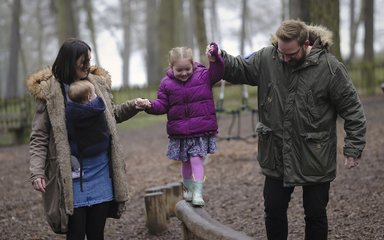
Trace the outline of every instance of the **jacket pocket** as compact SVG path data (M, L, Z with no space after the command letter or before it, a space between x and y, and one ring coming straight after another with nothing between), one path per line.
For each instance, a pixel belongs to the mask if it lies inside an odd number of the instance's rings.
M62 234L66 233L68 229L68 216L65 211L63 199L62 187L61 186L58 178L56 173L52 178L48 179L46 189L43 195L43 199L44 207L46 214L47 220L51 228L55 233Z
M303 137L302 149L302 153L301 162L302 160L301 169L303 174L307 176L322 176L326 174L329 170L330 162L332 158L331 154L332 144L330 140L330 136L328 132L309 132L300 135Z
M260 122L258 122L256 128L256 129L258 136L258 158L257 158L259 163L262 168L273 169L275 169L276 166L274 150L275 147L273 143L273 134L272 129L271 129Z

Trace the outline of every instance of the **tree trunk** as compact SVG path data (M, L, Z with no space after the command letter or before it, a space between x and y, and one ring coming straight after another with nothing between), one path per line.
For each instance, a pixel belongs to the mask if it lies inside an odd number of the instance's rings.
M61 45L65 40L66 39L72 37L78 37L78 31L77 16L74 12L74 8L73 6L74 0L58 0L54 3L56 3L57 19L58 32L58 36L59 44Z
M211 37L212 41L214 41L220 44L222 40L220 28L220 22L218 18L217 9L217 1L215 0L211 0L210 16L211 18L210 23L211 21Z
M156 23L157 15L157 1L150 0L146 0L146 55L145 60L146 58L146 66L147 78L148 86L160 80L163 73L160 67L159 58L158 52L159 46L157 39L157 27Z
M307 23L310 23L310 18L309 14L310 10L310 5L308 0L302 1L304 0L289 0L289 15L291 19L299 19Z
M316 0L308 0L304 1L300 0L290 0L289 5L290 18L295 19L300 19L308 24L321 25L328 28L329 30L333 32L333 41L334 43L330 50L338 59L341 59L340 45L339 28L340 21L339 10L339 0L324 0L320 1Z
M36 11L37 25L38 29L37 42L37 52L38 56L37 60L37 66L42 66L43 64L43 20L41 14L42 5L41 7L41 1L38 1L37 4Z
M247 0L242 0L242 5L241 22L241 26L240 43L240 51L241 55L244 55L245 47L246 35L246 31L247 13Z
M374 51L373 47L374 31L374 0L365 0L363 5L364 9L364 25L365 29L364 40L364 64L365 66L363 76L365 79L367 86L367 95L373 95L375 91L375 85L374 62Z
M195 30L198 48L199 50L199 59L197 60L206 65L208 64L208 61L205 54L205 50L207 45L207 40L205 24L204 4L204 0L196 0L192 2L194 6L196 25L195 23Z
M90 31L91 40L93 47L93 57L95 60L96 65L99 65L99 58L97 48L97 43L96 39L97 39L95 27L93 19L93 8L92 1L90 0L85 0L84 2L87 15L87 24L88 28Z
M195 15L193 5L193 1L195 0L185 0L184 2L187 6L187 11L185 11L185 18L189 20L188 21L184 21L184 29L189 29L186 31L184 30L184 35L186 46L190 47L190 48L194 49L194 45L195 27Z
M19 59L20 39L20 24L21 4L21 0L14 0L12 7L12 23L10 39L9 65L8 72L7 83L5 97L13 97L17 96L18 91L17 86L18 88L18 63Z
M363 13L363 8L361 7L360 6L359 15L357 19L355 17L355 0L351 0L350 5L350 44L349 46L350 50L350 54L346 61L347 64L353 63L352 62L355 57L356 49L357 35L357 31L359 26L363 19L364 14Z
M123 62L122 73L122 86L124 87L128 87L129 85L130 66L131 38L131 29L133 17L132 16L131 4L131 0L121 0L122 13L123 31L123 43L124 41L123 47L122 58Z
M336 57L337 59L341 60L340 44L339 27L340 23L339 4L339 0L324 0L320 1L316 0L310 0L310 22L316 25L322 25L328 28L333 34L333 44L330 50Z
M157 13L158 20L157 23L157 29L159 48L159 62L162 75L164 75L166 70L168 66L168 54L170 49L180 44L179 37L180 32L178 30L181 22L180 18L180 14L181 4L181 0L168 1L170 0L160 0L160 4Z

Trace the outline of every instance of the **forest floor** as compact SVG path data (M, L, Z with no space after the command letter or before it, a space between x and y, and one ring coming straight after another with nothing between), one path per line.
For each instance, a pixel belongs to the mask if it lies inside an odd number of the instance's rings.
M342 153L343 133L341 127L342 121L339 121L338 171L336 180L331 184L330 197L328 208L329 232L329 239L362 240L375 240L384 239L384 136L384 96L362 98L368 120L367 145L360 164L357 168L348 170L343 166L344 160ZM233 140L218 142L218 152L210 156L205 168L207 176L204 195L206 203L205 209L213 218L230 227L257 239L266 239L263 216L263 199L262 195L264 178L261 174L259 166L256 160L257 144ZM144 193L146 188L162 185L180 180L180 166L178 162L168 160L165 155L167 144L164 123L159 123L145 129L120 129L120 136L126 158L129 187L131 197L127 204L127 210L119 220L108 219L105 234L105 239L130 239L134 240L151 239L171 240L182 239L181 222L175 217L170 219L167 232L157 235L150 235L145 225L144 208ZM65 239L64 235L56 235L50 229L45 219L41 201L41 195L33 189L29 180L28 145L0 147L0 239ZM297 187L292 197L289 210L289 240L304 239L304 219L301 196L301 188Z

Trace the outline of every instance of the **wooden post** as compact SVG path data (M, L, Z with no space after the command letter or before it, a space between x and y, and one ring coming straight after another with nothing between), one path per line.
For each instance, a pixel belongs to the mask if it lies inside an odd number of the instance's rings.
M176 216L175 213L175 207L178 201L182 200L182 186L181 182L173 182L175 183L170 183L168 184L167 195L166 200L167 198L168 214L168 218Z
M164 192L163 191L164 186L158 186L154 187L151 187L146 189L145 191L146 195L148 193L160 192Z
M162 192L152 192L154 193L149 193L145 194L145 201L146 221L146 225L150 234L157 234L167 230L167 219L166 206L164 196Z

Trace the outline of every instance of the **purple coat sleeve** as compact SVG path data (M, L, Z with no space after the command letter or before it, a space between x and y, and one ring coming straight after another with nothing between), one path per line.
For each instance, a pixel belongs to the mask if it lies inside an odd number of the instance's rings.
M224 61L221 55L219 54L218 53L218 47L216 43L211 43L212 47L213 45L213 50L211 53L216 59L216 61L214 62L210 62L209 69L209 78L212 85L219 81L223 78L224 72Z
M168 112L169 104L168 97L165 91L165 81L162 81L158 90L157 95L157 99L154 100L150 100L151 104L151 108L145 110L147 113L155 115L159 115L164 114Z

